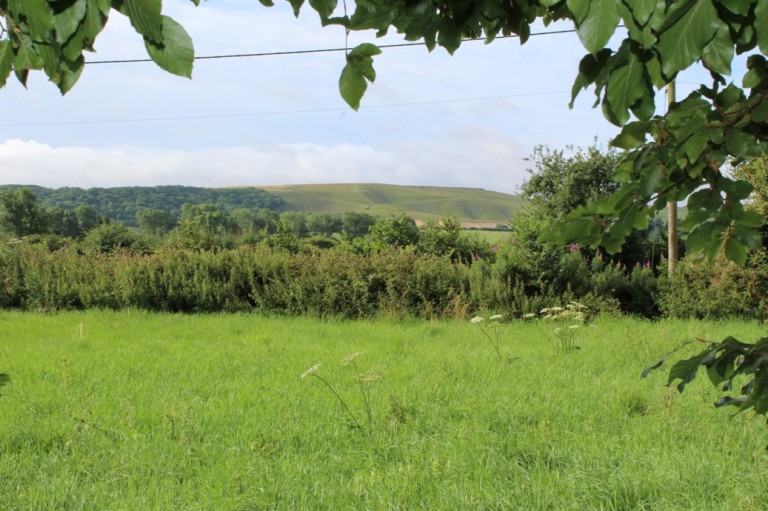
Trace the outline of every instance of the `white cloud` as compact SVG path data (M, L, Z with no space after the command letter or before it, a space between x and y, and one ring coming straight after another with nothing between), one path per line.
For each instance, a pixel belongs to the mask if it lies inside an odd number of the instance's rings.
M38 142L13 139L0 143L0 165L3 183L37 185L49 187L77 186L82 187L143 186L177 184L212 187L231 186L258 186L315 183L345 183L368 182L420 185L477 187L514 193L516 186L509 166L494 163L518 159L513 146L506 141L489 139L463 149L437 144L403 144L387 149L345 144L327 146L308 143L205 148L196 150L173 150L120 146L103 149L84 147L54 147Z

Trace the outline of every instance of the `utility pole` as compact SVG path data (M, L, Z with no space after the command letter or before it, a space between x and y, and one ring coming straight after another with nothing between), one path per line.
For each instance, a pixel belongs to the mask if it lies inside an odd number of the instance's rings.
M667 205L668 219L668 273L669 277L673 277L675 273L678 256L678 233L677 229L678 213L677 201L670 200ZM668 112L675 100L675 82L673 81L667 85Z

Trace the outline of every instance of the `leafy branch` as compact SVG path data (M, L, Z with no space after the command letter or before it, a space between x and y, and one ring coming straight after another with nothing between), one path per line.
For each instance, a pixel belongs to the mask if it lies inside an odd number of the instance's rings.
M671 385L679 380L677 386L678 392L683 392L686 386L694 380L701 369L705 370L712 385L727 393L714 403L716 407L735 406L740 412L752 409L759 415L768 415L768 338L762 338L753 344L745 343L729 336L719 343L701 339L695 341L706 346L701 352L689 358L677 361L670 369L666 385ZM640 377L645 378L649 373L665 364L669 357L694 341L688 341L667 354L654 364L643 371ZM738 395L733 395L735 381L742 376L748 380L739 387Z

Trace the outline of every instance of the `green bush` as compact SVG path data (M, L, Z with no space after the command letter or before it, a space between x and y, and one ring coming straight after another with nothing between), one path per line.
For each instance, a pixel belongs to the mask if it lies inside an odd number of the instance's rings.
M724 260L717 260L711 264L697 263L690 260L679 261L674 278L665 277L660 279L658 305L664 316L676 318L722 318L739 317L763 319L768 318L768 304L766 298L768 291L768 260L764 252L756 252L751 255L746 266L742 268Z

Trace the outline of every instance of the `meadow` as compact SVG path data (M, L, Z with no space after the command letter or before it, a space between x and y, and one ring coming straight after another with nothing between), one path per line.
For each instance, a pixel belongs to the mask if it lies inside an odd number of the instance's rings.
M697 337L719 339L731 333L752 341L766 332L758 322L647 321L604 317L575 331L579 350L567 354L557 349L550 324L510 321L499 328L499 356L478 325L467 322L400 320L343 321L233 314L195 315L89 311L52 314L0 312L0 372L10 372L13 382L0 389L0 504L3 510L347 510L358 509L503 510L768 510L768 429L763 419L712 407L718 395L706 380L692 382L683 395L666 386L666 369L640 380L640 372L681 341ZM343 358L358 352L353 364L342 365ZM331 384L350 411L319 378ZM319 363L315 375L300 376Z

